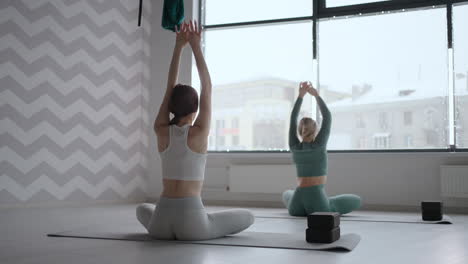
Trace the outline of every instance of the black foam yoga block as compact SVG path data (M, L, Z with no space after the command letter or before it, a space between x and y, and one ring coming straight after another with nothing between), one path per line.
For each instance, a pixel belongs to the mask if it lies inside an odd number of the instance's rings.
M307 228L306 231L306 241L310 243L331 243L337 241L340 237L340 227L337 227L330 230L324 230L311 228Z
M438 208L440 209L423 209L421 210L422 214L434 215L443 214L443 212L442 208Z
M435 214L433 214L423 213L422 215L422 219L425 221L438 221L442 220L443 216L443 215L439 213Z
M311 214L310 213L307 217L307 221L309 229L310 228L326 230L330 230L340 225L340 214L335 212L316 212Z
M421 208L423 211L428 210L442 210L443 204L441 201L422 201L421 204Z

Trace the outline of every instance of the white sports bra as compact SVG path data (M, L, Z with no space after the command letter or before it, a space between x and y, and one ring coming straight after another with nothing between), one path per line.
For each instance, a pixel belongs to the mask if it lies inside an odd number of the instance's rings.
M187 143L188 134L190 125L188 124L181 127L174 125L169 126L169 145L160 155L162 163L162 173L163 179L185 180L194 181L202 181L204 177L207 154L194 152L189 147Z

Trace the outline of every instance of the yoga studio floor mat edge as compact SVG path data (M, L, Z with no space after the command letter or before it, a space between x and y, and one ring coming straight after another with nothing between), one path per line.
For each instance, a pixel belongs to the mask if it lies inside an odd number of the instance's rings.
M388 217L388 218L381 216L377 219L370 216L359 216L355 215L351 216L345 216L347 215L341 217L340 221L345 221L368 222L376 222L399 223L423 224L453 224L453 221L450 216L444 215L442 220L436 221L423 221L422 219L415 217L416 218L408 217L399 217L392 219L392 217ZM305 219L305 217L300 217L292 216L285 214L280 214L272 213L274 214L265 213L260 214L255 214L255 217L260 218L295 219Z
M359 244L361 237L356 234L343 234L339 240L329 244L309 243L305 242L305 235L298 233L276 233L254 232L242 232L238 234L210 240L196 241L162 240L152 239L149 235L142 233L132 233L104 232L84 230L70 231L47 234L50 237L65 237L91 239L120 240L148 242L176 243L189 244L214 245L225 246L252 247L285 249L308 250L321 250L345 252L351 251Z

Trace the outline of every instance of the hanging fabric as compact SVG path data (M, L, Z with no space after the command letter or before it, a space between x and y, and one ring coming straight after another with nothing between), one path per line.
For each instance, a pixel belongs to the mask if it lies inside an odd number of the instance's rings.
M176 25L181 25L183 22L185 17L184 16L184 5L183 0L164 0L163 12L162 17L162 27L169 30L175 31L174 29Z

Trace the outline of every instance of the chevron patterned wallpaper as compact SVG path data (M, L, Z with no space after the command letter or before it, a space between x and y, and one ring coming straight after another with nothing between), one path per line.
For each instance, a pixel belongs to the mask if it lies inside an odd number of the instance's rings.
M0 205L63 201L77 202L97 200L133 200L146 198L148 135L149 66L151 1L144 1L142 27L137 27L139 0L0 0Z

